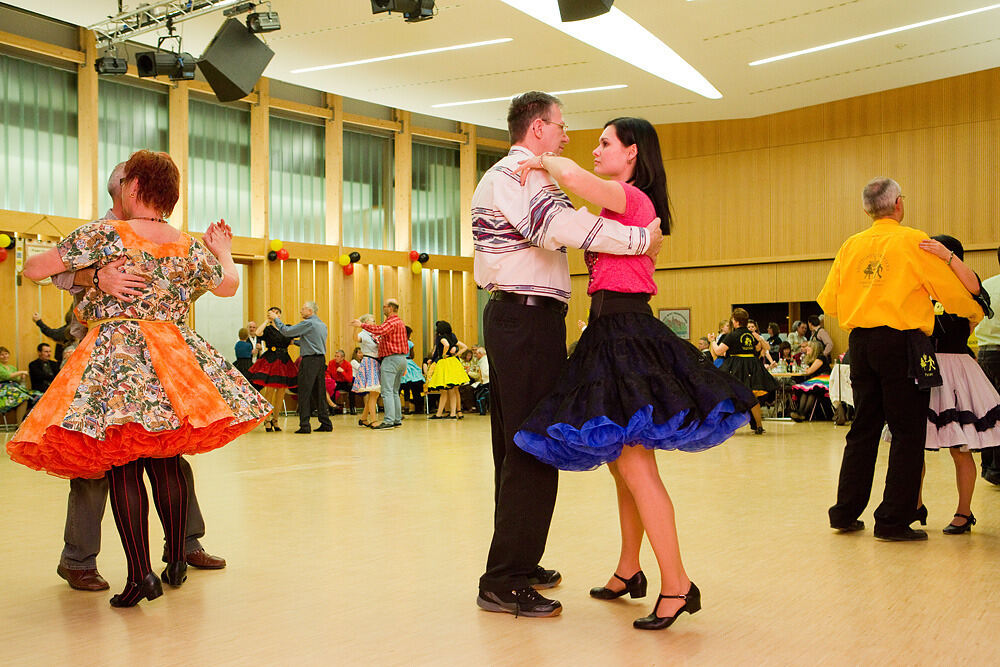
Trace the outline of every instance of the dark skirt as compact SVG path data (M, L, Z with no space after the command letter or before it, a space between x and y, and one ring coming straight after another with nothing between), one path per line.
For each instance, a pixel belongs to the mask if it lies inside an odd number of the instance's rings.
M761 362L759 358L755 357L726 356L720 370L730 373L734 377L744 386L749 389L756 395L764 395L775 391L778 387L777 383Z
M249 379L253 385L259 389L264 387L297 388L297 367L291 359L286 349L279 349L275 351L268 350L249 368Z
M251 358L237 358L233 365L236 369L248 379L249 379L249 373L252 363Z
M749 410L756 402L751 393L730 375L715 369L693 345L680 339L653 315L644 302L638 302L644 312L616 312L591 319L553 392L536 407L513 439L519 447L544 462L564 470L589 470L620 457L624 445L641 445L649 449L701 451L722 443L749 421Z

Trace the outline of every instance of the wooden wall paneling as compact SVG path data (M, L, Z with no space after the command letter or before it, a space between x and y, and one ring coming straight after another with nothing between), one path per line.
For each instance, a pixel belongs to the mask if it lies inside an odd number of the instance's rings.
M970 181L967 185L971 212L970 219L971 228L967 239L962 239L964 243L980 243L997 244L1000 240L1000 162L997 149L1000 144L1000 120L994 119L973 124L972 133L970 162L974 165Z
M770 133L771 127L767 116L761 116L747 119L736 119L729 121L722 121L718 123L719 147L721 153L765 149L770 145Z
M668 187L674 218L671 235L665 242L658 259L658 267L670 262L700 260L718 256L720 245L719 234L725 233L725 222L721 217L721 197L717 188L717 159L713 156L673 160L665 163Z
M460 128L467 138L466 143L460 146L460 179L461 245L460 255L473 257L473 243L471 209L472 196L478 183L477 178L476 125L467 123L461 123Z
M269 296L267 285L268 262L264 260L256 260L246 264L246 284L244 290L246 297L246 312L248 320L252 320L260 324L266 323L266 311L271 305L268 300Z
M970 94L972 98L970 119L974 122L1000 119L1000 97L997 93L1000 88L1000 68L994 68L966 75L970 79L971 85Z
M170 225L186 231L188 227L188 209L189 125L189 82L180 81L168 89L168 114L169 118L168 135L169 153L180 171L180 189L178 201L170 218Z
M933 147L934 131L929 129L916 129L908 131L898 132L885 135L883 139L885 170L881 175L891 176L899 183L905 198L904 207L906 224L926 231L931 227L936 175L935 168L937 162Z
M774 114L770 115L770 141L772 146L784 146L821 141L827 137L826 120L823 105L812 106Z
M709 188L718 190L719 223L712 235L721 257L765 257L776 253L775 239L780 238L780 233L771 227L771 195L772 189L767 181L755 176L767 173L767 161L769 153L766 149L758 149L720 154L713 162L718 166L714 186L707 182L701 187L706 188L704 199L709 199ZM709 241L703 234L703 242Z
M314 276L315 260L297 260L298 277L297 281L298 293L298 298L295 304L299 306L306 301L317 301L317 308L322 308L322 304L316 297L316 293ZM330 313L319 310L322 318L328 318Z
M973 198L977 193L977 184L973 175L974 131L972 123L935 127L933 151L937 157L932 176L935 180L935 201L930 220L930 234L946 233L966 243L972 240L973 215Z
M452 294L451 284L452 272L443 270L437 270L437 319L449 322L452 326L453 332L460 331L459 324L454 318L452 308L451 298Z
M250 168L251 190L250 194L251 236L265 239L269 238L269 179L270 173L269 150L269 120L270 116L269 93L269 79L262 78L257 83L256 90L258 97L256 103L251 105L250 114Z
M99 116L98 99L98 76L93 64L97 57L95 35L92 31L80 27L78 31L81 48L85 55L85 62L78 67L77 81L78 99L78 115L77 119L78 141L79 206L78 213L82 219L93 220L100 216L98 209L101 177L98 173Z
M280 262L282 272L281 295L283 313L282 321L287 324L293 324L302 320L300 311L303 300L299 291L299 276L303 260L290 259ZM300 352L298 346L290 346L289 351L292 357L296 358Z
M882 97L878 95L865 95L832 102L821 106L825 116L826 138L833 139L867 136L881 133L882 109Z
M398 273L402 274L399 281L401 286L399 295L400 303L400 318L412 329L411 340L414 345L414 359L420 365L423 356L421 351L425 349L425 342L431 338L430 332L424 332L423 321L423 306L424 302L421 276L414 275L408 265L397 269Z
M361 265L356 268L352 277L353 281L352 288L353 286L354 309L353 316L357 317L370 312L369 285L370 281L369 266L365 265Z
M19 290L16 286L16 277L13 253L9 251L8 258L0 264L0 293L8 296L0 301L0 320L10 324L0 328L0 345L10 349L12 364L19 364L21 359L18 334L19 328L29 324L21 313L30 312L21 307Z
M326 92L324 96L326 105L332 112L332 117L325 120L325 180L326 232L325 237L327 245L338 246L342 245L342 220L343 162L343 97Z
M478 343L479 339L479 306L478 289L471 272L461 272L462 302L463 306L462 315L466 338L470 345Z
M466 312L465 295L464 273L457 271L451 271L451 299L452 307L451 311L452 315L455 319L455 324L456 332L469 347L476 345L476 339L471 336L475 326L470 324L469 318L465 317Z
M339 306L331 293L329 275L330 262L313 261L313 292L321 313L321 318L327 324L328 332L327 355L329 359L340 344L338 325L340 321Z

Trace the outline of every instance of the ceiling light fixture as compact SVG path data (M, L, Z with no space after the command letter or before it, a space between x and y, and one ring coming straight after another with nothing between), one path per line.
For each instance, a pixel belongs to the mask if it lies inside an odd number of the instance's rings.
M488 98L456 102L445 103L430 105L434 108L439 108L452 107L476 104L498 102L508 102L517 95L509 95L504 97ZM614 85L559 91L553 91L548 93L555 96L589 92L594 92L626 88L627 84L616 84Z
M411 52L334 64L290 70L295 74L360 65L431 54L510 42L513 38L502 38L491 40L429 49Z
M641 25L616 8L612 8L608 13L586 20L564 23L560 19L557 0L501 0L506 4L562 32L644 71L710 99L718 99L723 96L708 80L662 41Z
M756 66L830 49L884 36L931 25L993 10L1000 9L1000 2L983 7L940 17L864 35L821 45L768 58L750 62L749 66Z

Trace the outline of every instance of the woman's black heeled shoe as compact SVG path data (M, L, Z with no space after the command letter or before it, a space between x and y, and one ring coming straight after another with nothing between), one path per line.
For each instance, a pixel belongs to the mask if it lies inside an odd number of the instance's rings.
M154 573L149 572L140 583L131 582L127 583L125 589L119 594L113 596L110 600L111 607L130 607L135 606L141 599L153 600L163 594L161 583Z
M638 629L649 630L660 630L669 627L684 611L693 614L701 609L700 589L692 582L686 595L659 595L653 610L650 615L634 621L633 626ZM655 613L661 599L683 599L686 603L672 616L660 617Z
M921 525L926 525L928 514L927 509L925 505L921 505L915 512L913 521L919 521Z
M187 563L184 560L168 563L161 576L162 581L174 587L180 587L186 580Z
M640 570L629 579L624 578L615 573L612 575L627 586L623 590L617 591L604 587L595 587L590 590L590 596L595 598L607 600L616 599L623 596L627 593L634 599L645 597L647 588L647 580L643 572Z
M265 425L265 431L268 432L272 432L272 430L273 430L270 422L266 422Z
M972 526L976 524L976 519L972 513L970 512L969 516L957 513L953 517L959 518L963 518L967 521L961 525L950 524L943 529L943 533L951 535L956 535L971 532Z
M281 432L282 430L278 425L278 423L276 419L272 421L272 427L274 432Z

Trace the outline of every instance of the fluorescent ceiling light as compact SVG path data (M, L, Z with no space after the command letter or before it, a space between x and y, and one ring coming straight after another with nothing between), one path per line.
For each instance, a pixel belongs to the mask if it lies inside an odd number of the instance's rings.
M517 95L510 95L502 97L488 98L474 100L445 103L430 105L434 108L440 108L505 101L509 101ZM614 85L559 91L553 91L548 94L557 96L570 94L601 91L626 88L627 84L616 84Z
M749 63L750 66L756 66L842 46L922 27L993 10L1000 9L1000 2L988 6L923 21L835 42L755 61Z
M696 70L659 39L638 23L616 8L612 8L609 12L591 19L563 23L560 18L557 0L501 0L506 4L568 35L642 70L708 98L718 99L723 96Z
M371 58L334 64L290 70L291 72L297 74L373 63L424 55L504 43L512 41L512 38L502 38L492 40L441 47L385 56Z

